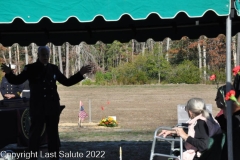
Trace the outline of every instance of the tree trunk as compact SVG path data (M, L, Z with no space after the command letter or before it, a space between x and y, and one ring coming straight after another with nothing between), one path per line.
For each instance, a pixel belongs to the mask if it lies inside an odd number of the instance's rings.
M11 47L8 47L9 53L9 64L12 64L12 60Z
M66 47L66 76L68 79L69 75L69 43L67 42L65 43Z
M237 35L237 49L236 62L237 65L240 65L240 31Z
M81 54L81 53L83 49L83 43L81 43L79 44L78 53L78 70L80 70L80 68L85 64L81 62L83 62L83 61L81 57L82 57Z
M145 44L147 43L143 42L141 43L142 45L142 56L144 56L145 52Z
M35 52L35 46L33 42L32 45L32 52L33 62L36 62L37 58L37 54Z
M203 76L205 83L206 81L206 66L207 68L206 61L206 45L203 45L203 63L204 69Z
M200 75L200 79L202 76L202 56L200 43L198 43L198 47L199 61L199 67Z
M56 62L56 58L55 45L52 45L52 50L53 58L53 62L52 62L55 66Z
M80 46L78 45L74 46L76 47L76 55L77 57L75 63L75 69L76 71L80 70L80 48L79 50Z
M237 62L236 57L236 36L233 36L232 39L232 51L233 49L232 54L233 54L233 58L234 68L237 64L236 60Z
M150 43L152 55L154 54L153 42L153 38L152 40L151 38Z
M61 46L58 46L58 50L59 60L59 67L62 74L63 72L62 60L61 47Z
M169 45L170 41L170 38L167 38L167 42L166 51L167 51L166 56L166 60L169 61L169 52L168 54L170 43Z
M14 63L16 66L17 68L17 50L15 45L14 58Z
M19 50L19 46L20 45L16 44L16 48L17 58L16 67L18 68L16 68L18 72L18 74L19 74L21 70L20 63Z
M4 63L7 64L7 63L4 51L2 51L3 59L4 59Z
M134 49L134 40L132 38L132 61L133 63L133 59Z
M103 43L101 41L101 51L100 55L102 55L102 66L104 72L105 70L105 55L103 49Z
M25 51L25 63L27 66L28 62L28 50L26 46L24 47Z
M162 53L162 44L159 40L159 48L158 61L158 70L159 68L158 75L158 83L160 84L161 83L161 79L160 74L161 76L160 63L160 57Z

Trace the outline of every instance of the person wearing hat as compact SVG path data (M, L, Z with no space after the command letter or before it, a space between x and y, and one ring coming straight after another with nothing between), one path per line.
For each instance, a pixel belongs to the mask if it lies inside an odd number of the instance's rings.
M235 102L233 102L231 107L232 109L232 130L233 154L233 159L235 160L239 160L240 158L240 116L240 105ZM226 106L227 107L225 99L226 94L226 85L223 85L218 88L215 100L216 102L217 107L221 109L222 114L218 114L216 117L216 119L219 123L223 132L226 134L227 134L227 110ZM228 156L227 143L228 142L225 142L224 147L221 154L221 158L222 160L226 160ZM231 90L236 90L233 85L231 88ZM237 100L239 102L240 102L240 98L238 95Z
M24 87L24 85L22 84L18 85L14 85L9 83L5 76L2 77L2 78L0 90L2 95L4 99L12 99L21 98L20 95ZM17 65L9 65L11 66L11 69L14 73L16 66Z
M28 80L30 89L30 98L29 102L30 106L29 109L31 124L29 134L29 153L37 153L39 149L40 137L45 122L46 126L46 130L48 143L48 151L49 155L52 155L50 159L53 160L59 160L59 145L58 126L60 111L60 99L58 94L57 89L56 81L66 86L70 86L75 84L84 79L83 74L91 72L91 65L84 66L75 74L68 78L63 75L57 66L49 63L49 59L50 53L49 47L45 46L40 46L38 49L38 58L36 62L31 64L26 65L23 70L19 75L14 75L11 70L7 65L3 64L1 66L2 70L6 73L6 77L9 82L15 84L20 84ZM37 160L37 154L31 154L31 160Z

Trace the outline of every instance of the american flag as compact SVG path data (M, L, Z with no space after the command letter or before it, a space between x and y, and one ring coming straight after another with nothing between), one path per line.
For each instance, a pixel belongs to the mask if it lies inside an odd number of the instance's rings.
M84 109L83 104L80 100L80 106L81 104L79 112L79 116L83 122L84 118L88 117L88 116Z

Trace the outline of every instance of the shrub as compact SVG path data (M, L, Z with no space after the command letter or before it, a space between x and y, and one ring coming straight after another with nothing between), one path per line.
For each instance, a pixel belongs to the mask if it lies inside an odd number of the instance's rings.
M82 81L82 85L92 85L92 81L89 79L84 80Z
M185 60L180 64L172 69L168 74L167 81L169 83L178 83L195 84L200 83L200 73L198 67L197 67L193 64L194 63L188 60Z

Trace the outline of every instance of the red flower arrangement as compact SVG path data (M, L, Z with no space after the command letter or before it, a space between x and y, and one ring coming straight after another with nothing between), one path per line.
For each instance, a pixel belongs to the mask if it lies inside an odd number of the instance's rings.
M217 90L219 87L219 83L217 82L217 78L215 74L212 74L209 79L211 80L209 81L215 81L215 82L217 85Z
M225 100L231 100L235 102L239 105L239 103L236 98L235 95L235 91L234 90L230 90L227 94L226 92Z
M234 67L232 71L234 76L237 76L235 75L240 74L240 66L235 66L237 67Z

